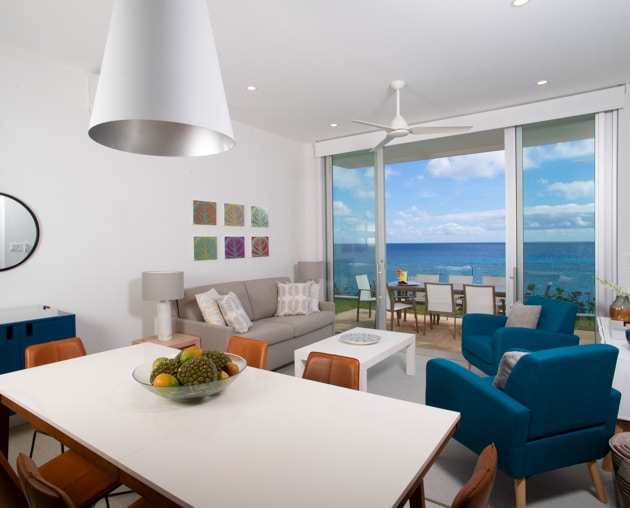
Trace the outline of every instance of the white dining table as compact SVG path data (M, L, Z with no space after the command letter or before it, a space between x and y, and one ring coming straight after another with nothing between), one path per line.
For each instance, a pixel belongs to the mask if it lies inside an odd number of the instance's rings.
M178 351L158 344L145 343L0 375L0 452L8 454L9 408L29 420L38 422L53 436L118 477L124 483L160 506L301 507L361 506L379 508L403 505L416 488L423 489L422 479L458 426L459 413L363 392L356 391L250 367L245 369L226 390L215 396L193 402L177 402L149 392L130 376L135 366L161 356L174 356Z

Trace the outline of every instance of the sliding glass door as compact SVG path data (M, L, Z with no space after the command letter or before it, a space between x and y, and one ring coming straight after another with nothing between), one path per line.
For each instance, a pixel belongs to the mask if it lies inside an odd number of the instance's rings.
M518 220L521 226L517 228L518 276L518 296L525 299L535 293L577 304L581 319L591 323L579 323L579 328L591 328L595 304L595 115L579 117L527 125L515 130L520 155L517 159Z

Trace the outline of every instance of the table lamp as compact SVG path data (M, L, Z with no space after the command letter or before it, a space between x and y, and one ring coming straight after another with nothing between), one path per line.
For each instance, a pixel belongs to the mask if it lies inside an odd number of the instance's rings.
M168 341L172 339L172 318L171 305L170 301L182 298L184 295L184 283L182 271L148 271L142 273L142 291L144 300L157 301L157 319L158 339L162 341Z
M297 261L297 277L299 282L318 281L325 277L325 261Z

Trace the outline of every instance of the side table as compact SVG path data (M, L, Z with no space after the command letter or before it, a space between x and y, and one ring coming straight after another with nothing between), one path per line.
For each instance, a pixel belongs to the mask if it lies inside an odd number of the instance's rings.
M173 332L171 341L163 341L159 340L157 335L134 340L131 344L139 344L145 342L151 342L170 347L174 347L180 349L184 349L191 346L196 346L201 347L200 342L200 337L179 333Z

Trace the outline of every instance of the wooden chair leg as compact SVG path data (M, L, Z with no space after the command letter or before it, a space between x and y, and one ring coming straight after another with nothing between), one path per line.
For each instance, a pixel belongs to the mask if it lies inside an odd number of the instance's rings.
M596 461L590 461L586 463L597 494L599 501L603 503L607 503L607 499L602 480L599 470L598 465Z
M471 368L471 364L468 360L466 363L466 367L469 371Z
M515 486L516 508L526 508L526 478L523 478L514 480Z

